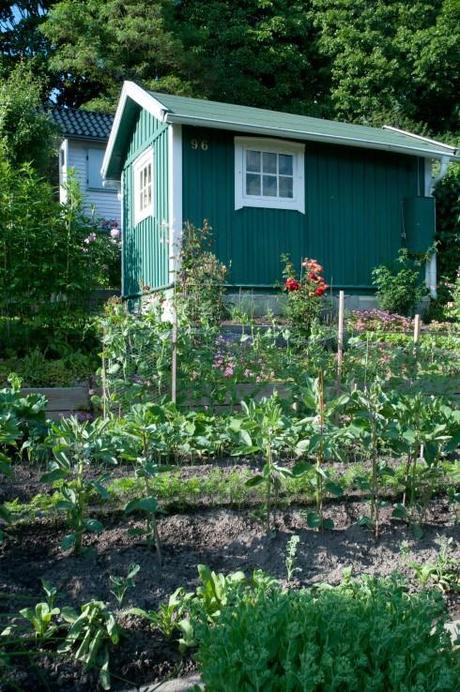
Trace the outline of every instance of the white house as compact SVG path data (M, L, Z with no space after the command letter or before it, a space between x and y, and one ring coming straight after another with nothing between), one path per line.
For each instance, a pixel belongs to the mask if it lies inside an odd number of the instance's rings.
M104 220L120 222L121 212L121 204L115 189L104 187L100 171L105 150L114 118L111 115L87 111L82 109L54 108L49 113L62 135L59 150L59 170L60 200L64 203L66 196L65 183L70 169L74 169L78 181L83 195L85 210Z

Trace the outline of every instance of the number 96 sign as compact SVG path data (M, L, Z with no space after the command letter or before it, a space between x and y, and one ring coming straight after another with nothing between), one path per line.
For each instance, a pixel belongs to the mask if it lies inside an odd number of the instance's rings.
M191 148L196 151L196 150L200 149L203 151L207 151L208 149L208 141L204 139L200 140L195 138L191 140Z

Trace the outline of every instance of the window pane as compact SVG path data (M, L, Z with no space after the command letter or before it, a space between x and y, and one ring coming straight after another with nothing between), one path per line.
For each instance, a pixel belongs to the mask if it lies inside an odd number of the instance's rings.
M289 177L279 176L279 196L286 198L293 198L293 178Z
M280 175L293 175L293 156L291 155L279 154L279 171Z
M263 175L263 196L277 196L277 180L276 176L269 176Z
M261 196L261 176L257 174L248 173L246 176L246 194L250 195L254 195Z
M269 153L263 152L263 172L266 173L277 174L277 154L273 153Z
M259 172L261 164L261 156L260 152L251 150L246 150L246 167L247 171L252 171Z

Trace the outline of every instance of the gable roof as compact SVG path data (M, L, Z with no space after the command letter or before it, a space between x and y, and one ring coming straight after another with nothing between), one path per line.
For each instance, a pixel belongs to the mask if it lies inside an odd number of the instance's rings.
M123 88L102 167L103 175L110 179L118 179L121 171L123 154L121 143L120 126L133 118L133 104L145 109L162 122L182 124L300 140L314 141L379 150L435 159L460 159L458 150L452 146L391 127L377 128L322 119L282 112L147 91L132 82L125 82Z
M102 141L108 141L114 118L111 114L98 113L89 111L82 109L60 108L52 108L49 113L62 134L68 137L79 139L92 139Z

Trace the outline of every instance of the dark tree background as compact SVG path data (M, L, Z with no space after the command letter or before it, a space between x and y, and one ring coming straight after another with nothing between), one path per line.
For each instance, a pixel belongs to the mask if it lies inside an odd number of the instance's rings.
M124 79L132 79L152 89L378 126L386 123L460 144L460 0L264 0L45 0L13 3L0 2L0 77L5 81L18 64L29 66L38 80L43 101L49 98L63 105L113 111ZM438 190L438 224L442 243L460 248L459 202L460 166L453 167L446 182ZM460 262L459 255L446 261L441 257L441 269L451 276Z

